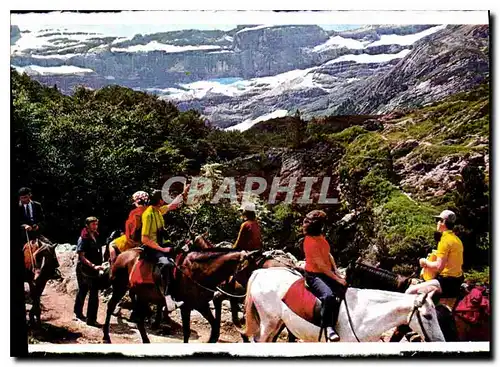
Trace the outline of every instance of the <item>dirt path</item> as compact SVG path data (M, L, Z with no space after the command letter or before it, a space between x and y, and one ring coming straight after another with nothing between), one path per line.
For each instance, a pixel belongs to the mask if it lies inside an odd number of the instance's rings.
M63 281L49 281L45 289L41 300L42 306L42 329L29 331L29 343L50 343L55 344L68 343L89 344L102 343L102 328L89 327L86 323L75 318L73 312L73 307L77 289L77 285L75 273L76 258L74 252L66 252L58 254ZM111 319L110 328L110 336L113 343L122 343L126 344L142 342L135 324L129 321L131 311L125 301L117 307ZM152 330L149 322L146 327L151 343L183 343L180 311L176 310L170 314L171 319L164 322L158 330ZM219 343L238 343L243 341L231 321L229 302L225 301L223 305L220 338ZM210 333L210 324L196 311L191 312L191 328L190 343L207 343ZM105 320L108 297L101 293L97 321L102 324ZM286 330L280 335L279 342L286 342L287 335ZM384 335L384 341L388 341L391 331ZM83 313L86 314L86 302ZM31 305L27 305L28 310Z
M41 299L42 305L42 330L30 332L31 342L46 343L102 343L102 329L89 326L84 322L75 318L73 312L74 296L58 292L56 282L48 284ZM124 307L128 305L124 302L121 306L119 305L111 319L110 334L113 343L142 343L141 339L135 324L129 321L131 311ZM176 310L170 314L171 320L164 322L158 330L153 330L148 324L147 329L151 343L183 343L183 337L181 323L180 312ZM210 333L210 324L194 310L191 316L191 330L190 343L204 342L208 341ZM228 343L241 342L241 338L230 321L230 313L227 309L227 305L224 305L221 329L221 336L218 341ZM105 320L107 305L101 295L97 321L102 324ZM85 303L84 314L86 309Z

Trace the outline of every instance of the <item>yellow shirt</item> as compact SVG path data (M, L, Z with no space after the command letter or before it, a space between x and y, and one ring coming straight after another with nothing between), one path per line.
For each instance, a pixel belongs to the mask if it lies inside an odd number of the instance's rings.
M159 230L163 228L165 224L162 214L166 213L168 210L168 206L163 206L159 209L149 206L142 215L142 225L141 236L147 236L154 241L158 243L157 235ZM163 244L159 244L160 246Z
M121 252L123 252L131 248L135 247L135 244L127 239L126 235L123 235L119 237L112 242L118 249Z
M463 274L462 270L463 258L463 245L461 241L451 230L448 230L443 233L436 252L436 256L440 258L445 262L445 266L440 273L441 276L448 277L458 277Z

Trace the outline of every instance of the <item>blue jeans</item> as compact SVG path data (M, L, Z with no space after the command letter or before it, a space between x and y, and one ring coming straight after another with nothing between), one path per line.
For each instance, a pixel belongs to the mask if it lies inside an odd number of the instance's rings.
M323 326L328 326L335 327L338 317L341 302L345 295L346 289L345 287L333 279L322 273L318 273L306 272L306 280L312 293L322 302L321 315Z
M145 248L146 253L145 254L147 259L155 265L154 269L154 273L162 280L162 287L165 293L165 295L168 294L168 288L170 281L170 274L174 266L174 261L166 254L160 251L154 250L149 248Z

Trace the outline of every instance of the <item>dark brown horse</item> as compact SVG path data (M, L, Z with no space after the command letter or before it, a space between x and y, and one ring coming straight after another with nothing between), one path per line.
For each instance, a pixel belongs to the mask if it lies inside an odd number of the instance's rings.
M41 308L40 299L48 280L52 278L57 265L57 260L54 247L58 245L51 245L37 240L35 241L31 241L23 246L25 269L25 280L29 285L29 295L32 302L32 306L29 313L30 321L32 325L40 326L41 322Z
M228 282L222 286L220 291L216 295L213 300L216 313L216 322L220 325L222 313L222 302L229 299L230 303L232 316L232 321L236 328L242 328L238 315L239 307L244 302L244 298L248 281L253 271L263 268L280 267L284 267L295 268L296 264L291 259L287 257L283 254L266 255L262 254L249 261L247 266L238 271ZM292 342L296 338L289 332L289 341ZM249 342L248 338L242 334L243 342ZM274 337L277 339L282 330Z
M192 252L187 254L179 265L176 265L176 275L171 286L172 292L177 300L185 301L181 309L184 337L184 343L188 342L190 334L190 316L191 310L197 310L205 317L212 327L209 342L217 342L221 326L215 323L215 319L209 308L209 302L212 298L216 287L231 276L248 256L247 252L222 249L210 249L202 252ZM111 342L109 334L110 317L117 304L124 295L129 287L129 276L142 251L139 247L121 253L117 258L111 270L111 280L113 288L113 295L108 304L106 319L103 329L103 341ZM150 303L161 305L156 312L160 312L165 303L165 299L156 285L145 284L137 286L133 289L136 299L135 310L138 316L137 325L144 343L150 343L144 325L144 318Z

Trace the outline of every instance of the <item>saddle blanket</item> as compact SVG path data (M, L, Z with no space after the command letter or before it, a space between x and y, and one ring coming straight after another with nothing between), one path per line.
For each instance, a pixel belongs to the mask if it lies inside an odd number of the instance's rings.
M154 284L153 273L153 264L143 259L139 259L133 267L129 279L129 284L131 288L139 285L148 284Z
M316 306L317 299L306 287L304 277L294 282L285 295L282 300L294 313L311 323L318 324L319 320L318 309Z

